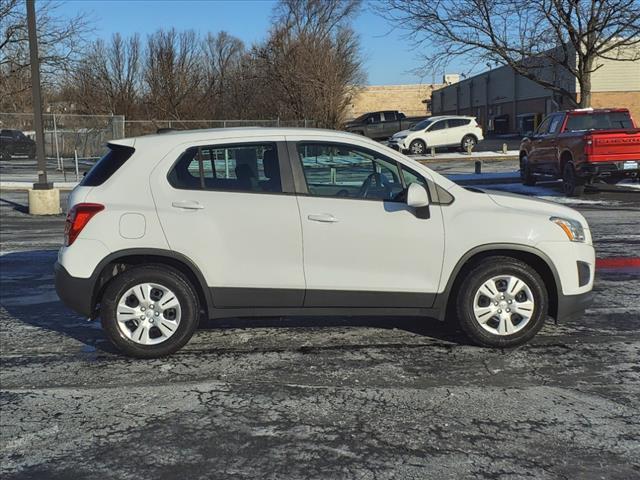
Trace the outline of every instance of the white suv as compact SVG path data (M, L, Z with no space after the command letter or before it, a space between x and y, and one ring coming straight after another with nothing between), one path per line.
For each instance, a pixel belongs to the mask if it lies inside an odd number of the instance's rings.
M391 148L416 155L424 155L429 147L447 147L458 146L465 152L469 147L473 148L478 142L484 139L482 129L477 123L475 117L459 116L433 116L415 124L409 129L398 132L388 139L388 143Z
M460 187L422 165L372 140L349 133L306 129L245 128L166 133L110 142L109 151L70 194L65 240L56 265L56 288L61 299L72 309L91 318L100 317L107 336L122 352L142 358L171 354L190 340L201 318L303 315L411 315L440 319L456 318L467 335L478 345L501 347L519 345L533 337L549 315L559 321L582 314L592 291L595 257L587 222L577 211L553 203Z

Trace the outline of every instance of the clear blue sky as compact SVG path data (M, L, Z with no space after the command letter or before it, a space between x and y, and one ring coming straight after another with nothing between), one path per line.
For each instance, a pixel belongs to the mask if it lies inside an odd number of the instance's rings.
M138 31L143 37L159 28L193 29L202 33L224 30L241 39L248 45L266 38L271 22L272 9L275 2L270 0L211 0L207 1L177 0L137 0L132 1L114 0L73 0L60 4L58 14L71 16L81 13L89 15L94 21L97 28L96 35L108 39L115 31L127 36ZM443 72L433 72L426 70L419 75L411 71L420 65L420 52L413 49L408 41L402 37L402 32L392 31L389 24L373 12L365 0L362 11L354 22L354 27L360 36L365 68L369 84L396 84L441 81ZM448 72L457 71L453 65Z

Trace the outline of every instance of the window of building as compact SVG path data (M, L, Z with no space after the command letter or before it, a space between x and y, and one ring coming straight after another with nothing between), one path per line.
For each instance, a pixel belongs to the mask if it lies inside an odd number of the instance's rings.
M306 180L309 194L316 196L337 197L380 200L399 201L403 190L402 182L399 176L398 166L396 162L373 152L348 145L321 143L299 143L298 152Z
M213 146L193 147L188 149L181 155L168 176L169 183L176 188L182 189L260 192L269 192L273 193L282 192L279 164L276 144L268 143L225 146Z

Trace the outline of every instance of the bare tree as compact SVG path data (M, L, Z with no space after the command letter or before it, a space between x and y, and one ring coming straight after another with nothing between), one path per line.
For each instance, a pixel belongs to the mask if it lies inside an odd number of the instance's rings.
M210 106L210 112L213 118L223 118L227 113L226 109L229 93L230 83L235 81L245 50L243 42L224 31L222 31L215 35L209 33L203 43L204 63L206 71L205 90L205 100Z
M285 118L312 118L323 126L335 128L341 123L353 89L364 80L359 51L358 38L348 24L360 6L360 0L283 0L276 11L276 23L266 43L254 49L254 55L263 87L268 93L269 104L263 108L271 107L278 116Z
M0 108L20 111L30 106L30 79L29 68L30 64L25 2L21 0L0 0ZM70 18L64 18L57 13L58 4L53 2L39 2L37 6L37 21L41 79L44 89L49 88L59 83L59 78L75 64L84 49L86 36L91 32L91 20L85 15L80 14Z
M159 30L148 38L146 54L146 63L144 71L145 99L148 115L157 118L181 119L190 118L201 118L200 94L204 77L200 45L200 41L194 31L177 32L174 28L168 31Z
M384 0L379 4L379 11L401 29L405 29L416 44L426 49L425 62L433 68L443 67L454 59L460 57L477 65L479 60L506 64L519 74L539 84L566 99L570 105L591 106L591 75L603 65L597 59L636 60L640 58L640 2L635 0ZM566 77L575 79L580 90L579 101L573 88L558 81L557 76L549 73L556 70Z
M140 100L141 78L141 47L139 35L136 34L125 40L120 34L114 34L108 44L100 39L91 45L86 56L80 63L72 78L75 99L81 106L82 111L93 114L117 114L129 117L135 112Z

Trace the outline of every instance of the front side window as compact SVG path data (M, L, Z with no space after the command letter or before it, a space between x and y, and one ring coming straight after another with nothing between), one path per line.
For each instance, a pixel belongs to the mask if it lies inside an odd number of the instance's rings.
M544 135L548 133L548 131L550 123L552 117L547 117L538 127L536 130L536 134L540 135Z
M309 194L313 196L336 197L377 200L400 201L403 190L403 185L400 177L397 163L374 152L349 145L317 143L300 143L297 147L299 156L305 177Z
M551 120L550 122L549 131L550 134L554 134L559 132L562 122L563 116L561 115L554 115Z
M182 189L236 191L273 193L281 193L282 189L277 147L275 143L238 145L191 147L182 154L168 175L169 183L175 188Z

